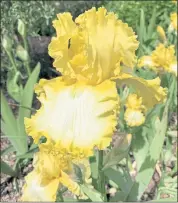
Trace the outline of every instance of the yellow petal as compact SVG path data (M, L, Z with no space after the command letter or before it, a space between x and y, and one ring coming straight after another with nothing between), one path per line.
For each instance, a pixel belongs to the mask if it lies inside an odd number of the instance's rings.
M145 56L141 57L138 61L137 67L138 66L140 68L146 66L146 67L150 67L150 68L154 66L154 64L152 60L151 56Z
M142 99L143 103L146 108L150 108L159 103L165 102L166 99L167 89L160 86L160 81L159 77L156 78L152 80L146 80L142 78L128 74L122 74L117 81L118 86L119 85L123 84L130 85L134 88L137 94L142 97Z
M69 192L70 190L73 194L77 195L80 199L87 199L86 195L83 193L79 185L79 184L72 180L72 178L68 175L66 173L62 172L62 177L61 175L60 181L63 185L69 189Z
M176 77L177 75L177 62L175 62L177 61L173 62L170 66L169 72L173 73Z
M177 23L177 13L175 12L176 13L172 13L170 17L171 19L171 24L174 29L177 30L177 26L178 28Z
M145 117L141 111L139 110L127 109L124 115L124 118L128 126L135 127L133 126L138 126L142 125L145 121Z
M63 82L62 77L59 77L45 82L43 81L43 91L41 85L37 88L40 98L40 94L45 95L42 100L42 106L35 115L30 119L26 118L25 122L27 133L33 137L37 141L42 136L50 137L54 142L60 142L61 146L65 147L71 150L77 148L80 150L86 152L83 154L91 154L94 146L96 146L100 149L103 149L109 145L117 122L117 116L119 105L119 100L115 83L108 80L96 86L84 85L80 83L76 83L72 85L67 85Z
M53 179L46 184L42 184L41 181L41 175L34 170L28 174L25 179L26 181L26 182L23 188L22 193L21 201L25 201L29 202L34 201L36 202L41 201L55 202L56 198L56 194L58 189L59 184L59 180L57 179Z
M124 105L128 108L133 109L137 109L137 110L141 108L142 108L142 97L138 98L139 97L135 94L129 94L128 98L127 99L126 105Z
M70 157L67 156L67 152L62 149L58 148L58 146L52 143L47 142L49 143L45 144L40 144L39 147L40 150L34 156L34 158L33 165L36 171L42 175L42 181L45 182L52 179L61 177L61 170L66 171L70 171L71 169L72 159L71 155Z
M55 28L57 33L57 37L62 36L68 35L68 34L70 35L76 28L76 26L72 19L72 17L70 13L68 12L66 12L62 14L57 14L58 20L54 20L53 23L54 28Z
M130 67L133 67L135 63L135 52L138 47L138 41L136 40L136 36L132 29L126 24L119 20L117 20L117 16L113 13L107 13L106 9L102 7L97 10L93 8L80 15L75 21L75 26L69 14L60 14L60 18L54 22L55 27L57 31L57 38L53 38L49 46L49 53L55 60L53 65L60 71L65 78L66 81L71 79L84 82L87 84L99 84L108 79L119 74L120 72L120 63ZM64 22L65 26L62 26Z
M154 64L157 68L162 68L166 71L168 70L170 66L175 60L175 49L173 45L170 46L166 48L164 44L159 44L153 52L152 51L151 57Z

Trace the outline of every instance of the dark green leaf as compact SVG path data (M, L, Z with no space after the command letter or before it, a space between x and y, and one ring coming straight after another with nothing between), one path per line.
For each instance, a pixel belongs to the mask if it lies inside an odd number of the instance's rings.
M7 164L3 161L1 159L1 173L3 173L9 175L13 177L17 176L17 173Z

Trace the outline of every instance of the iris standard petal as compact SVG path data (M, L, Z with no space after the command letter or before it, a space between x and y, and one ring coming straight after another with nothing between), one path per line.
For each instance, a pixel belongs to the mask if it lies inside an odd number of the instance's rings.
M53 38L49 46L49 55L54 58L54 67L61 72L64 77L66 77L66 81L71 79L84 82L88 84L96 85L120 73L120 65L121 63L132 68L135 63L135 52L138 47L138 42L135 34L131 28L120 20L118 20L115 14L108 11L102 7L97 10L93 8L80 15L75 21L75 24L71 19L70 15L65 13L59 15L59 20L53 21L57 32L57 37ZM65 22L66 26L65 26L60 22ZM71 29L67 28L71 25Z

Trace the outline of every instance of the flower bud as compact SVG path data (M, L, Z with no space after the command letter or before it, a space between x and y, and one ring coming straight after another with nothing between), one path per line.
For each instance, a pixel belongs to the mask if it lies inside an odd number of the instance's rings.
M161 26L157 26L157 32L158 32L160 37L163 42L166 41L166 35L164 30Z
M12 48L12 43L11 39L7 36L4 36L3 40L2 38L2 45L6 51L6 52L10 52Z
M18 45L16 49L16 55L23 61L27 61L28 59L28 52L20 45Z
M20 19L18 19L18 28L17 28L20 35L24 37L26 34L26 26L24 22Z

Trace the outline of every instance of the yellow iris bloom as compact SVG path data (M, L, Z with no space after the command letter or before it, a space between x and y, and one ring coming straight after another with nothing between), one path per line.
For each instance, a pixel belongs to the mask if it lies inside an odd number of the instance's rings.
M138 47L138 42L132 29L128 25L117 19L117 16L113 13L107 13L105 8L96 9L92 8L79 16L74 22L70 13L57 14L58 19L53 22L57 35L52 40L49 46L49 55L54 58L54 66L64 76L49 80L40 80L39 84L35 86L35 91L42 105L35 115L30 118L25 119L26 132L33 137L35 143L39 143L40 138L44 135L47 139L47 143L39 145L40 150L34 161L34 171L28 175L22 199L25 201L32 200L36 201L45 199L45 201L54 201L57 189L61 184L65 186L75 194L80 197L84 196L77 181L71 178L73 164L78 164L84 167L85 178L84 179L86 183L90 184L90 169L84 160L93 154L93 148L96 147L101 150L106 148L110 143L117 124L117 120L119 111L119 97L117 91L116 85L128 84L134 87L138 95L142 97L144 105L148 108L150 108L166 99L166 90L161 87L159 78L152 80L145 80L133 75L133 69L135 62L135 52ZM138 107L141 100L133 104ZM49 187L54 189L48 191ZM35 184L37 189L33 188ZM42 198L42 194L46 193Z
M171 72L177 75L177 63L175 54L175 50L174 45L172 45L166 48L167 47L163 44L159 44L156 48L152 53L150 56L144 56L140 58L138 63L138 67L142 67L145 66L149 67L154 70L159 72L160 71Z
M35 116L30 119L26 119L25 122L27 133L33 137L36 144L42 135L55 142L60 142L60 146L67 148L72 154L78 150L87 157L92 154L93 147L98 147L98 149L104 149L109 145L117 123L117 116L119 108L119 98L116 87L116 81L118 85L124 83L136 87L136 92L146 100L145 104L149 108L164 100L166 96L165 89L161 88L159 78L152 80L147 80L134 76L132 71L135 61L135 51L138 46L138 42L134 33L128 25L117 19L117 16L113 13L107 13L106 8L99 8L97 12L94 7L79 16L74 22L70 13L58 14L58 19L53 22L55 28L58 36L53 38L49 46L49 53L54 59L54 66L61 72L63 76L49 81L42 79L35 89L42 104L42 106Z
M63 149L61 149L55 144L50 143L42 144L39 146L40 150L34 157L33 166L34 164L34 170L26 176L25 180L26 182L23 188L23 194L21 198L22 201L55 201L58 189L63 185L69 189L72 193L76 195L80 198L85 199L86 197L82 191L79 184L77 182L74 171L73 167L73 163L78 165L82 165L84 178L83 179L85 184L91 184L91 178L90 180L91 173L89 161L85 159L77 160L77 159L72 162L72 156Z
M124 118L128 126L135 127L133 126L138 126L142 125L145 121L145 118L144 113L146 109L142 102L142 97L138 97L138 95L136 94L129 94L129 95L126 102L125 107L126 105L126 110L124 116Z

